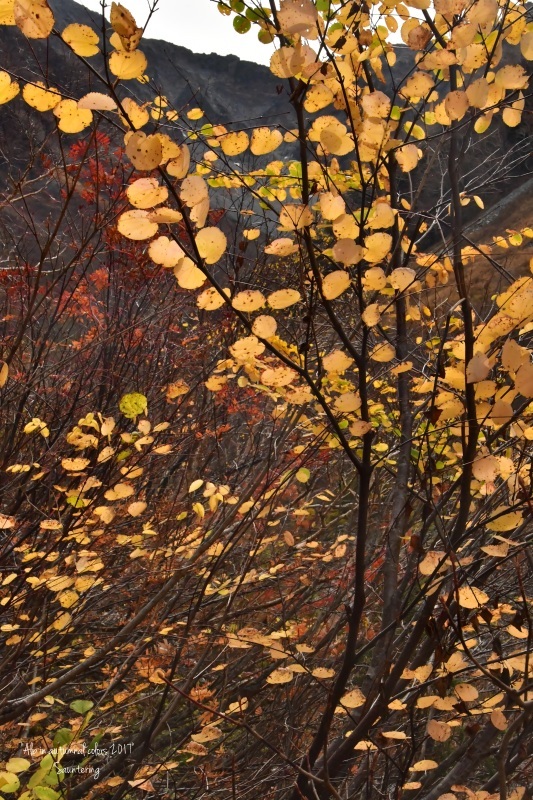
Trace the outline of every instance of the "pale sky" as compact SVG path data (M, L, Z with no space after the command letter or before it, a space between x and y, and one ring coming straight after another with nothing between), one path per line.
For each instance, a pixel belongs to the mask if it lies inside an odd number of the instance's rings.
M160 39L184 46L195 52L209 53L214 52L224 55L234 54L245 60L268 64L274 46L261 44L257 38L257 28L252 27L248 34L241 35L235 32L232 23L233 17L224 17L217 9L216 4L210 0L159 0L158 9L151 18L146 34L148 38ZM143 26L147 18L148 0L122 0L122 3L135 17L138 26ZM77 0L93 11L101 11L100 0ZM111 4L109 0L107 14Z

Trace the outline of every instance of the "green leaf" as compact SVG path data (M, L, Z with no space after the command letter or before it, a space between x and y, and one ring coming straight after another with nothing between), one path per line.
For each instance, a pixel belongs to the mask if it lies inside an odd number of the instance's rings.
M302 467L298 471L295 476L298 481L302 483L305 483L309 481L311 475L310 471L306 468Z
M119 408L123 415L130 419L135 419L139 414L146 413L148 406L147 399L143 394L136 392L123 395L119 402Z
M75 712L80 714L84 714L90 710L94 705L93 701L83 700L76 700L71 703L69 707Z
M54 747L58 747L65 746L71 743L74 735L71 729L61 728L55 733L53 740Z
M58 800L60 794L51 788L43 786L34 786L33 791L38 800Z
M23 772L30 768L31 762L24 758L15 757L10 759L6 764L6 770L11 773L15 773L15 774Z
M11 772L5 772L1 771L0 774L0 792L5 794L9 794L15 792L19 789L20 785L20 781L17 775L16 775Z
M242 16L236 16L233 21L233 26L236 32L240 34L244 34L248 32L251 27L251 22L246 17Z

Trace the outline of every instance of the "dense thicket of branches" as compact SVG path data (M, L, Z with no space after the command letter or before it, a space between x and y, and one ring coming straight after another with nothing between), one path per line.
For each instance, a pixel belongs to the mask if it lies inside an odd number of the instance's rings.
M144 797L298 800L377 798L516 800L531 796L533 727L531 578L533 395L533 281L527 264L531 227L478 236L475 219L496 188L526 179L531 140L525 122L533 33L526 6L504 0L441 0L375 4L301 0L217 3L241 33L258 28L260 41L278 43L270 65L294 111L285 128L241 121L225 128L196 105L175 109L142 54L142 31L126 8L113 4L99 31L76 23L57 31L51 1L0 2L0 19L18 43L26 36L31 72L0 71L0 103L6 120L41 115L25 165L11 165L2 192L2 430L0 735L6 757L0 766L0 794L27 800ZM80 60L92 91L73 92L67 73L49 82L48 51Z

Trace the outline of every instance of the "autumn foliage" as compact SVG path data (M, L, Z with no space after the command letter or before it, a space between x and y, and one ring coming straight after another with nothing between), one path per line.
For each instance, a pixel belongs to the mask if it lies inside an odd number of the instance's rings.
M76 23L57 29L53 0L0 0L0 21L16 41L26 39L35 80L0 67L0 114L19 109L43 119L45 137L16 180L8 180L0 196L4 257L0 269L3 301L1 370L0 663L0 796L29 800L141 797L301 800L401 797L414 800L521 800L530 796L533 776L532 462L533 422L533 262L520 271L508 265L509 252L527 253L533 234L530 226L482 238L471 225L497 180L505 182L527 157L528 147L493 156L491 134L523 125L533 51L533 25L528 7L514 0L422 0L363 3L322 0L228 0L214 4L236 30L277 46L269 64L293 110L286 126L211 120L196 103L176 109L143 52L143 29L126 8L113 2L100 27ZM46 47L80 61L92 91L73 96L66 76L49 77Z

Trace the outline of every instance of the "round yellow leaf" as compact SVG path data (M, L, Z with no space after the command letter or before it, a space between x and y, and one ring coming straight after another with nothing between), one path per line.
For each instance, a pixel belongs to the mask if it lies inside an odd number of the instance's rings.
M234 156L243 152L248 148L249 142L248 134L244 131L237 132L229 133L221 137L220 141L222 150L226 156Z
M488 602L489 598L487 594L481 590L474 587L466 586L461 586L457 592L457 601L460 606L464 608L471 609L477 608L482 605Z
M258 310L264 306L266 301L264 296L259 290L244 290L235 295L232 301L232 307L237 310L248 313Z
M365 697L359 688L354 688L342 697L340 701L341 705L345 707L350 709L357 708L364 705L366 699Z
M13 7L13 11L15 23L27 38L36 39L46 39L51 33L55 22L53 14L48 4L47 0L15 0Z
M19 93L20 89L19 85L16 81L12 81L10 75L4 71L0 71L0 105L9 102Z
M311 211L308 206L300 204L295 204L291 205L284 205L281 211L279 219L280 225L280 230L289 231L299 230L309 225L313 222L313 216Z
M174 241L165 236L161 236L151 241L148 251L150 257L154 263L159 264L166 268L173 268L186 256L181 247Z
M218 227L205 227L196 234L195 240L200 256L204 259L207 264L213 264L220 260L226 250L227 244L227 240L225 235Z
M434 769L438 767L438 763L433 760L428 759L424 759L415 763L410 769L412 771L426 771Z
M140 131L131 134L127 134L126 149L126 154L136 169L146 171L152 170L160 164L162 157L162 147L160 139L155 135L147 135Z
M99 52L99 36L90 26L76 23L67 26L62 32L61 37L71 48L76 54L82 57L91 57Z
M59 631L65 629L69 625L72 620L72 616L68 612L64 612L57 617L54 622L52 626L55 630Z
M335 260L347 266L355 265L361 261L364 253L363 248L352 239L348 238L342 238L337 241L333 247L332 251L333 257Z
M349 274L344 270L337 270L324 277L322 281L322 290L325 300L331 300L336 299L348 289L351 283Z
M289 669L283 668L278 668L273 671L266 679L267 683L272 684L281 684L290 682L293 678L293 673Z
M462 700L466 702L473 701L477 699L479 695L478 691L475 687L470 684L464 683L459 683L455 685L454 690L458 697Z
M407 172L412 171L418 164L420 152L416 145L411 143L398 148L395 152L396 159L402 171Z
M149 239L157 233L159 226L148 219L148 212L144 210L135 209L123 213L118 220L117 227L119 232L127 238L137 241Z
M296 290L292 289L281 289L270 294L267 299L269 305L272 309L279 310L289 307L300 301L301 297L300 293Z
M59 593L58 598L57 598L60 604L63 608L70 608L76 604L79 599L79 596L77 592L71 589Z
M158 184L157 178L147 177L138 179L127 187L126 194L131 204L137 208L144 209L148 209L165 202L168 197L168 191L166 187Z
M319 667L314 669L313 669L311 674L318 679L327 679L331 678L335 676L335 669Z
M399 291L404 291L411 286L416 278L416 273L413 269L407 268L397 268L390 273L389 280L393 288Z
M61 101L61 96L59 92L51 87L47 88L41 81L34 84L26 84L22 91L23 98L27 104L39 111L43 112L51 110Z
M384 344L379 344L374 348L370 354L371 359L378 362L383 363L388 363L394 358L396 354L394 346L388 343L382 343Z
M205 290L197 297L197 304L200 309L208 311L212 311L217 309L224 305L225 301L223 296L218 291L216 288L212 287ZM229 290L224 290L228 293L229 293Z
M253 321L252 331L256 336L264 339L268 339L272 337L276 334L277 326L277 322L274 317L267 315L260 315Z
M372 263L376 263L383 260L387 256L391 249L392 245L392 237L390 234L379 232L366 237L365 242L365 253L364 257L367 262Z
M117 108L115 101L108 95L97 92L92 92L83 96L78 102L78 108L83 109L102 111L113 111Z
M244 337L236 341L229 349L234 358L239 361L244 362L252 360L256 357L264 352L265 347L262 342L259 341L256 336L252 335L253 336Z
M79 133L91 124L93 118L92 111L85 109L80 109L76 101L68 99L62 100L54 107L53 112L59 119L58 125L59 129L66 133Z
M250 144L250 149L253 155L263 155L271 152L276 149L283 141L283 134L277 129L272 130L267 127L260 127L253 131ZM224 149L224 143L222 143L222 149L226 152Z
M192 290L196 289L203 285L206 279L206 277L202 271L198 268L190 258L184 257L174 269L174 274L180 287L185 289Z
M196 205L208 197L208 189L206 181L200 176L191 175L183 180L180 191L180 198L187 206L192 207Z
M136 79L142 77L147 66L147 60L143 52L139 50L135 50L131 52L121 51L114 51L109 58L109 68L112 74L118 78L124 80Z
M78 472L84 470L89 464L91 460L84 458L79 457L75 458L64 458L61 463L63 468L67 471Z
M132 503L128 506L127 510L130 515L134 517L140 516L145 511L147 507L147 503L143 501L137 501Z
M279 256L281 257L290 255L298 251L298 245L293 242L290 238L284 237L273 240L270 244L265 247L265 253L271 255Z
M17 757L13 757L8 760L6 764L6 770L11 773L17 774L23 772L27 770L31 767L31 762L24 758Z
M444 722L440 722L434 719L429 719L426 729L429 736L434 740L438 742L445 742L451 737L452 731L449 725Z
M353 363L353 359L340 350L335 350L323 358L323 365L325 370L329 373L343 374Z
M149 219L151 222L155 222L159 224L173 224L182 220L183 218L181 212L165 206L161 206L149 212Z
M286 386L293 382L297 377L296 372L288 367L284 366L274 368L265 369L261 375L261 383L267 386L281 387Z

